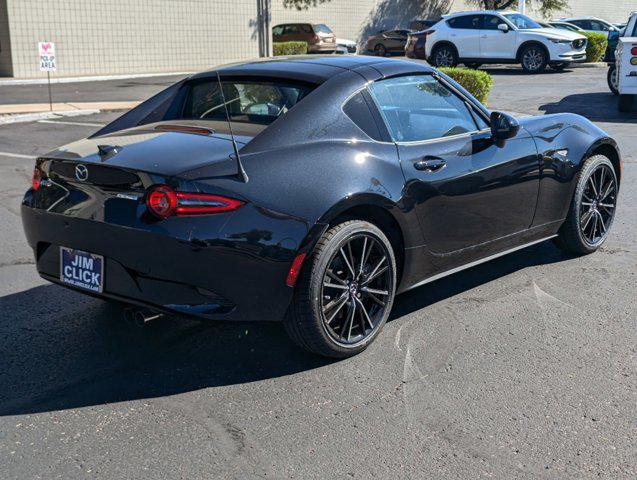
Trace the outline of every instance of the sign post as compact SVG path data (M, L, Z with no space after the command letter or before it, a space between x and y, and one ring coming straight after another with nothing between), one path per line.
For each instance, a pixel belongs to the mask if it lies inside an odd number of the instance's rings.
M49 99L50 109L52 112L52 98L51 91L50 72L57 70L56 65L55 44L52 42L38 42L40 71L47 71L47 79Z
M526 12L526 4L525 0L519 0L518 5L519 3L519 9L520 13L525 14Z

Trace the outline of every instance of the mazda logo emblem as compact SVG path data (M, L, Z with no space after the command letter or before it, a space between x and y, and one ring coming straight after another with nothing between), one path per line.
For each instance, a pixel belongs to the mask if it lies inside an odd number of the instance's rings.
M86 181L88 178L88 170L86 166L81 164L80 164L75 167L75 176L77 180L82 181Z

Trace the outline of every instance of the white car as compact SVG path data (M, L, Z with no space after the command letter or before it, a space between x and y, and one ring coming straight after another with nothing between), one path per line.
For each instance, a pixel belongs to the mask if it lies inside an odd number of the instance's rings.
M347 39L340 38L336 37L336 43L337 47L334 53L339 54L355 54L357 50L357 45L354 41Z
M573 24L586 31L604 33L607 37L610 32L617 31L618 33L621 29L607 21L594 17L589 16L585 17L579 17L563 18L559 20L562 22L567 22Z
M585 61L587 40L585 36L565 29L544 28L532 19L517 12L485 11L456 12L445 16L427 32L425 48L428 62L437 67L452 67L461 62L473 69L485 63L520 63L527 73L537 73L543 71L547 65L556 70L564 69L569 63Z
M629 112L633 104L635 95L637 95L637 12L633 12L630 17L623 36L619 40L615 55L616 79L617 92L619 95L619 110L623 112Z

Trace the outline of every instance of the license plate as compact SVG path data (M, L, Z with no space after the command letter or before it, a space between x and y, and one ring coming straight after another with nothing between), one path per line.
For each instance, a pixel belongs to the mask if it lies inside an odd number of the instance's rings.
M103 289L104 258L103 256L90 253L65 247L60 247L60 279L63 283L71 285L94 292L101 293Z

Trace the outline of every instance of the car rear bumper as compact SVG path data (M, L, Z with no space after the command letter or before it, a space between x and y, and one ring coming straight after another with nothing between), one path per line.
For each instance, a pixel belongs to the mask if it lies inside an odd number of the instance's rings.
M29 244L33 249L39 274L51 282L60 283L60 245L104 256L103 293L97 294L65 285L86 294L114 299L163 311L214 319L262 321L278 321L282 319L291 300L293 289L284 284L292 261L303 238L308 238L306 226L289 225L275 225L283 230L260 235L258 212L245 211L246 220L253 224L256 230L242 230L247 233L221 233L213 238L188 238L159 230L152 231L52 213L29 206L25 199L21 209L24 230ZM268 218L271 227L274 219Z
M337 47L338 46L334 43L330 43L328 44L324 43L320 45L316 44L312 44L308 45L308 52L311 53L331 53L335 51Z

